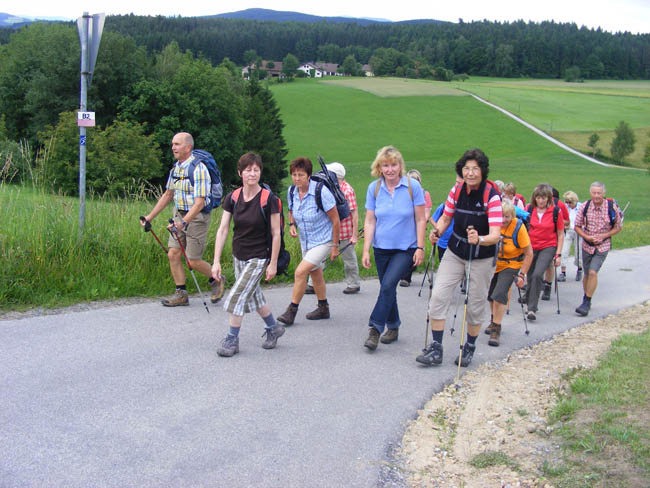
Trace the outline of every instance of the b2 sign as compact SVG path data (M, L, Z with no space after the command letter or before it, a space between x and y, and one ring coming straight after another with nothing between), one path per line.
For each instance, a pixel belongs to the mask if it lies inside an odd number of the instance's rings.
M78 112L78 121L77 125L80 127L95 127L95 112Z

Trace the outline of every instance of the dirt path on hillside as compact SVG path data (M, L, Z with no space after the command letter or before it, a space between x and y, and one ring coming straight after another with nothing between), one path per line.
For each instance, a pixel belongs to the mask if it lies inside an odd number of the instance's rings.
M620 334L639 333L647 329L650 323L650 301L609 317L566 331L550 340L516 352L495 363L485 364L463 376L458 385L451 384L424 406L416 420L412 420L403 438L401 452L409 484L416 487L551 487L549 483L540 480L539 468L544 461L553 462L561 457L560 447L548 436L554 428L546 423L547 411L555 405L558 390L566 386L561 376L572 368L593 368L597 360ZM487 451L500 451L519 464L519 472L505 466L477 469L468 464L473 457Z

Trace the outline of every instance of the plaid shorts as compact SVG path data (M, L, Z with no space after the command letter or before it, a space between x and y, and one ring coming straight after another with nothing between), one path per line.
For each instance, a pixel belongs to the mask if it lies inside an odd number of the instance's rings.
M266 304L260 285L261 280L267 267L268 260L261 258L254 258L244 261L239 260L233 255L233 261L236 281L229 293L223 305L224 310L236 316L242 316L246 313L252 312L257 310Z

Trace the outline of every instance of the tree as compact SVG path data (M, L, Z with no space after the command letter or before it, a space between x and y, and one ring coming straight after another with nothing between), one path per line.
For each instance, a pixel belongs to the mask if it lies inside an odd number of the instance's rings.
M175 71L162 80L143 80L134 86L132 95L124 98L120 105L122 119L146 124L146 135L153 134L155 140L162 152L166 161L174 161L170 148L170 142L174 134L181 131L187 131L194 136L195 146L208 151L213 154L222 171L224 183L227 187L237 183L236 162L242 153L242 143L245 127L243 116L244 110L244 82L239 76L235 76L225 67L213 68L206 59L194 59L189 55ZM157 183L164 183L166 170L159 175Z
M500 44L495 51L495 71L498 76L507 77L512 74L513 60L513 54L514 50L512 45L508 44Z
M260 84L254 77L248 84L246 90L247 97L246 118L247 123L243 145L244 151L254 151L261 156L263 163L262 181L270 186L275 192L279 194L282 179L287 176L286 143L282 134L284 125L280 117L279 110L270 90Z
M634 133L626 122L621 121L615 130L615 137L611 144L610 151L613 158L619 162L623 162L625 157L634 151L636 139Z
M592 157L596 157L595 156L597 149L597 145L600 139L600 136L596 133L592 133L594 134L591 134L588 141L588 145L592 150Z
M571 66L565 70L565 73L564 78L566 82L575 82L580 81L581 72L579 67L577 66Z
M646 146L643 159L644 162L649 165L649 171L650 169L650 141ZM648 136L650 139L650 133L649 131Z
M300 65L297 57L290 53L285 56L283 60L283 64L282 71L286 76L290 78L294 76L297 70Z
M99 126L88 131L87 140L87 185L89 190L101 195L124 196L158 175L162 170L161 153L152 136L146 136L142 125L128 121L117 121L102 130ZM40 134L41 142L49 147L49 155L45 172L45 182L49 187L70 195L78 195L79 160L78 145L78 132L76 111L60 113L57 127L49 127Z
M348 55L345 59L343 63L340 68L340 71L344 74L348 74L354 76L360 76L362 69L361 65L358 63L353 55Z
M257 58L257 53L255 49L249 49L244 52L243 55L244 62L246 66L250 66Z

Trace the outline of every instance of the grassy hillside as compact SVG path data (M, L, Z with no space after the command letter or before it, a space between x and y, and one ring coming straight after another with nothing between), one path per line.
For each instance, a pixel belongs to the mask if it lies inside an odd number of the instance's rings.
M648 167L641 161L646 146L650 141L647 134L650 130L650 81L587 81L583 83L569 83L559 80L511 80L487 78L473 78L466 82L453 84L456 88L475 94L496 104L517 115L569 145L584 152L591 152L586 145L590 133L597 132L601 137L600 148L605 156L611 156L609 152L613 131L621 120L626 121L637 133L636 151L626 159L626 163L639 167Z
M514 182L524 195L530 195L535 185L544 181L549 182L562 192L572 188L582 199L587 197L589 184L595 180L603 180L608 186L608 193L622 202L632 201L627 219L647 222L650 214L650 178L647 172L618 168L607 168L590 163L555 146L509 118L469 97L449 96L399 96L404 91L399 84L394 86L394 96L377 96L362 89L365 81L359 79L353 88L337 81L322 83L310 80L273 86L273 90L286 125L285 135L289 149L289 158L305 155L315 160L319 152L327 161L338 160L346 165L349 181L355 187L360 201L365 203L365 191L370 181L369 166L380 147L391 143L401 150L409 167L422 171L425 184L435 202L442 201L454 179L453 164L467 147L481 147L491 160L491 178ZM371 90L376 90L377 80L371 80ZM628 115L622 107L620 116Z

